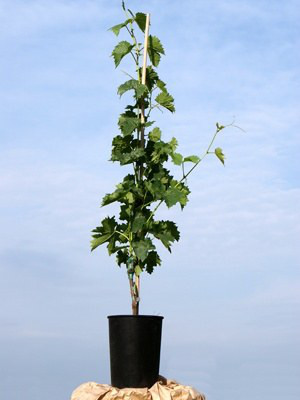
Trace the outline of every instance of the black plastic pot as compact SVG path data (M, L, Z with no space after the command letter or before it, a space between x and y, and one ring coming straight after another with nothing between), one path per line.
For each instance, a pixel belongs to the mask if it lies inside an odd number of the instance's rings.
M141 388L146 387L150 388L158 380L159 370L161 341L162 323L163 317L157 316L140 315L136 316L132 315L117 315L115 316L108 316L109 322L110 361L111 371L111 386L119 388Z

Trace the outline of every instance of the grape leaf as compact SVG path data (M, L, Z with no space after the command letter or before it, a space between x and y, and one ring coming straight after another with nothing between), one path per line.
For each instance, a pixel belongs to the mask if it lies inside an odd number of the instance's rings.
M157 67L159 63L161 58L161 54L165 54L164 49L159 39L155 36L149 35L149 40L148 53L151 63L156 67Z
M218 147L218 148L215 149L215 153L218 158L222 163L224 166L225 164L225 155L223 153L222 149Z
M183 161L186 162L191 162L196 164L197 163L201 160L200 159L199 157L195 155L190 155L192 156L185 157Z
M93 235L94 238L91 241L91 251L92 251L98 247L100 245L104 243L109 240L112 235L112 234L108 233L110 234L98 235Z
M132 232L135 233L139 231L143 228L145 223L146 223L146 217L139 213L135 217L132 224Z
M120 85L118 89L118 93L120 96L120 97L126 92L130 90L134 90L136 95L137 99L141 98L146 92L147 90L147 86L140 83L139 82L138 80L132 79L127 81L124 84Z
M150 251L147 256L147 257L144 261L147 273L151 274L152 273L155 266L157 266L161 265L161 260L159 256L156 251Z
M226 127L224 125L220 125L217 121L216 125L217 129L217 133L218 132L224 129Z
M153 245L151 240L149 239L146 239L142 240L136 241L132 243L133 249L138 259L139 259L142 261L144 261L147 257L149 251L155 248Z
M134 148L134 149L127 153L120 154L119 159L121 165L126 165L137 161L141 159L145 154L145 150L142 148Z
M156 83L157 86L161 91L166 92L167 92L166 85L166 83L159 79L158 79Z
M119 250L117 253L116 259L117 261L118 266L121 266L121 264L125 264L126 266L128 258L129 257L128 250L126 249L123 250Z
M161 136L161 132L160 128L156 127L149 133L149 139L154 142L156 142L160 140Z
M184 201L185 194L179 189L175 187L170 187L166 192L164 197L167 207L169 208L175 205L176 203Z
M163 221L157 221L153 223L150 229L151 229L151 233L162 242L165 247L171 252L171 245L175 240L178 241L180 237L180 234L177 227L175 223L171 221L165 221L161 220Z
M127 26L128 23L133 22L133 19L128 19L123 23L121 23L114 26L109 29L110 30L117 36L119 35L120 31L123 27Z
M122 41L117 44L112 53L113 59L114 57L115 67L116 67L119 65L124 56L126 56L131 50L135 46L126 41Z
M183 160L183 156L179 153L172 153L171 156L172 160L175 165L181 165Z
M135 129L137 129L140 123L140 120L136 117L130 117L125 114L121 114L120 118L119 119L118 124L124 136L130 135Z
M139 13L136 13L135 17L135 21L139 27L143 32L145 32L146 22L146 14L138 12Z
M95 234L92 235L93 239L91 241L91 249L92 251L100 245L108 241L114 233L116 228L117 224L115 220L115 217L107 217L102 221L101 226L97 227L91 231Z
M175 113L174 99L168 92L164 91L165 92L161 92L155 99L156 102L173 113L174 111Z

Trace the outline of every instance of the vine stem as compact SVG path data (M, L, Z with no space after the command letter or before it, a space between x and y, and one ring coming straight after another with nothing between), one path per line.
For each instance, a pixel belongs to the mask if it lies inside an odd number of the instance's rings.
M225 128L232 125L233 124L231 124L224 127L222 127L222 129L218 128L217 128L209 145L207 149L203 155L195 165L185 174L183 176L177 183L175 186L175 188L187 178L190 174L210 152L210 150L217 136L220 131L221 130ZM146 222L147 224L160 206L163 202L163 200L160 200L160 201L151 213L149 217Z

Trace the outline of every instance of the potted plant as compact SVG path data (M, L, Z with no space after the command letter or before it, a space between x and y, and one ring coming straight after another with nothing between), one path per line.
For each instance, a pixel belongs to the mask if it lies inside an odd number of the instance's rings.
M151 274L157 266L161 265L161 259L156 249L155 242L160 241L170 253L173 242L179 241L180 233L174 221L156 219L156 212L163 203L169 208L178 205L183 209L186 205L190 191L187 185L187 178L207 155L214 154L224 165L224 155L221 148L212 149L217 135L226 127L217 123L216 130L208 147L202 157L191 155L185 157L177 151L178 141L174 138L167 142L163 140L160 128L155 125L151 115L157 110L166 110L174 114L175 109L173 96L168 92L166 84L158 75L157 68L165 51L158 37L149 34L149 14L134 13L121 4L125 14L125 21L112 27L111 31L117 36L125 31L130 39L120 41L114 48L112 55L117 68L125 57L132 57L136 74L119 86L117 93L121 96L130 90L133 95L133 101L120 116L118 122L120 133L112 139L111 161L132 167L132 172L126 175L113 192L105 195L102 201L102 207L117 202L120 206L119 216L109 216L103 219L100 225L93 230L91 245L92 251L101 245L107 245L108 255L116 255L117 266L124 266L128 277L132 306L132 315L109 317L110 338L111 378L112 387L151 387L158 379L162 317L139 315L140 289L141 275L146 272ZM179 169L180 178L175 178L166 166L169 160ZM138 35L144 35L144 39L140 40ZM147 55L150 62L147 67Z

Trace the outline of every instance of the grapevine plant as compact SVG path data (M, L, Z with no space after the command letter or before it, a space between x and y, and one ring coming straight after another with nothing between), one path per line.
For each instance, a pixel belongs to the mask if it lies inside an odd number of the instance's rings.
M134 62L136 77L129 76L129 80L119 86L118 91L119 97L130 90L133 94L133 101L120 116L118 122L120 133L114 137L112 142L111 161L117 162L122 166L132 166L132 172L126 175L113 192L105 195L102 201L102 207L117 202L120 206L119 217L107 217L102 220L100 225L93 230L91 245L92 250L106 243L109 255L115 254L118 266L124 265L128 275L132 305L132 314L139 315L140 287L140 275L144 272L151 274L156 266L161 265L161 259L156 249L155 242L160 241L170 253L172 244L180 238L179 230L173 221L156 219L156 212L163 203L169 208L179 204L182 210L186 206L190 192L187 183L187 178L191 173L208 154L215 154L224 165L224 155L221 148L212 149L216 137L226 127L217 123L216 130L208 147L202 157L192 155L185 157L177 151L178 142L174 137L169 141L163 141L161 129L153 124L152 113L157 110L175 112L174 99L167 89L166 83L159 78L157 68L165 52L162 44L158 37L148 34L147 15L139 12L135 14L121 3L126 16L126 21L112 27L111 31L117 36L126 30L129 39L120 41L115 47L112 54L116 68L126 56L131 57ZM180 178L174 178L166 166L169 160L180 169ZM146 35L144 46L139 39L137 33ZM148 53L149 64L146 68L145 59Z

